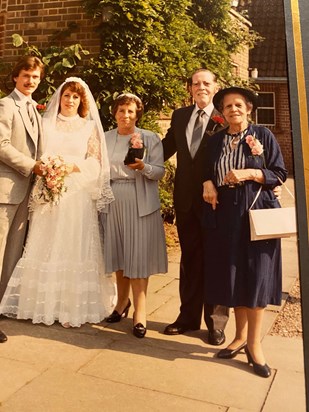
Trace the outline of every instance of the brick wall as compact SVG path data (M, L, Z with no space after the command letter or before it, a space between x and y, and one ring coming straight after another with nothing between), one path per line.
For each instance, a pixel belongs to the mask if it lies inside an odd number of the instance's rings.
M293 174L294 170L293 161L293 151L291 131L291 125L289 105L288 83L259 83L261 93L262 92L273 92L275 96L276 125L273 127L269 127L272 131L276 137L281 148L285 163L286 167L288 170L289 174Z
M99 38L94 31L95 21L86 16L79 0L52 1L40 0L1 0L0 11L0 57L9 62L15 61L20 52L18 48L13 47L12 42L12 35L16 33L20 34L26 41L40 48L47 45L50 42L61 47L77 43L79 43L93 55L99 54L100 46L100 42ZM64 35L68 32L68 36Z

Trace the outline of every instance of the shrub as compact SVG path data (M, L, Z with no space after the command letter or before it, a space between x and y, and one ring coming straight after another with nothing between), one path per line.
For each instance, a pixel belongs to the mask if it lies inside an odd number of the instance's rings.
M175 215L174 205L173 200L174 180L175 176L175 168L174 164L169 161L165 161L165 171L166 169L165 175L159 182L159 192L161 204L161 213L163 220L169 223L174 223Z

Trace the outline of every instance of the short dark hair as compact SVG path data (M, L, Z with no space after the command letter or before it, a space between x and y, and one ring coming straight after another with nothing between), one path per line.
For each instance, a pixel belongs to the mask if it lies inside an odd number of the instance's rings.
M69 81L69 82L64 83L63 88L62 86L60 97L60 101L64 92L68 89L72 92L77 93L80 97L80 104L78 108L78 113L82 118L86 117L89 111L89 103L86 92L85 88L78 82L73 81Z
M38 58L39 57L26 55L19 59L12 71L11 76L13 83L15 83L15 82L14 78L18 77L21 71L24 70L33 70L40 69L40 78L41 80L44 76L44 65L40 59Z
M138 122L141 118L143 114L144 110L144 106L140 98L137 96L133 94L129 93L125 93L118 95L113 104L112 109L112 114L114 118L115 116L119 106L126 105L128 105L132 103L135 103L137 107L136 113L137 115L137 120Z
M204 68L199 68L194 71L188 79L187 82L188 86L192 86L192 79L194 75L200 72L206 72L210 73L213 77L213 79L216 83L218 81L218 77L215 73L208 69Z

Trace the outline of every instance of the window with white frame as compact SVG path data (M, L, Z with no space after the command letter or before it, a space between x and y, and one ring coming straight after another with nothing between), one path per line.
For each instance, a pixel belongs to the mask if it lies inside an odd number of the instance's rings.
M266 126L275 126L275 94L272 92L259 92L259 97L258 106L256 112L256 123L259 124Z

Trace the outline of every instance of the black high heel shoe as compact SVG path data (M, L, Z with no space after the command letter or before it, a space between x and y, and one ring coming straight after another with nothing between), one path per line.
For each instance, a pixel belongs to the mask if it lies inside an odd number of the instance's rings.
M146 327L144 327L142 323L137 323L137 324L133 326L133 334L138 338L143 338L146 334Z
M239 348L234 349L230 349L226 348L221 350L217 353L217 358L224 359L231 359L235 357L240 351L246 347L247 343L248 342L245 342L238 347Z
M245 352L247 356L249 366L252 363L254 372L258 375L265 378L269 377L271 375L271 371L269 367L266 363L263 365L255 363L249 351L247 345L245 348Z
M128 302L125 308L121 314L114 310L111 315L110 315L104 320L109 323L114 323L119 322L122 318L122 317L126 318L128 315L129 309L131 305L131 302L129 298L128 301Z

